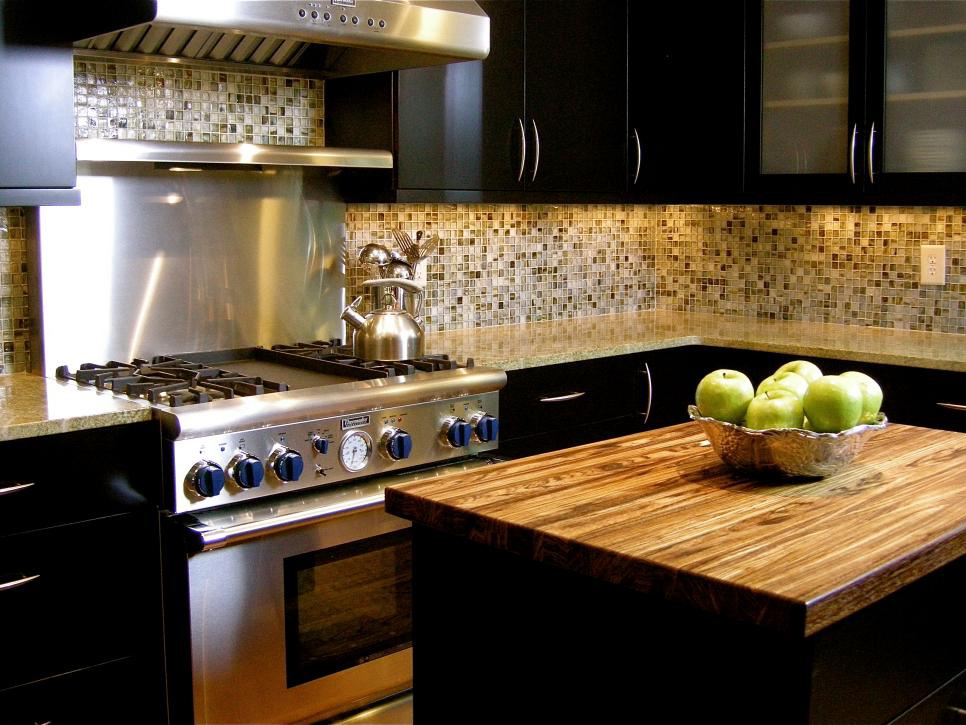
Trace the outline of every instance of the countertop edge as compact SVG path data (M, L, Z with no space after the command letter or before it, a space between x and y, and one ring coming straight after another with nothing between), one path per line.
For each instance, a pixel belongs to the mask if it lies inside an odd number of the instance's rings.
M75 416L40 421L0 425L0 442L25 439L78 431L109 427L151 420L152 414L149 408Z

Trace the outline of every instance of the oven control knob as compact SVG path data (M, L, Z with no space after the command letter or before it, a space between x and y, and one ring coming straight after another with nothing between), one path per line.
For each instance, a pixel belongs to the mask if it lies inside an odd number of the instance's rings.
M277 477L283 481L292 481L296 480L301 476L304 466L302 456L297 452L290 450L285 450L276 455L272 464L273 469Z
M411 455L413 446L412 437L405 430L390 428L384 435L382 440L386 454L393 460L400 460L408 458Z
M471 425L461 418L448 418L444 423L443 427L441 432L446 443L450 446L457 448L463 447L469 444L471 439L473 430Z
M215 497L222 491L225 482L224 471L220 466L210 461L199 461L189 473L190 484L197 493L205 497Z
M315 451L320 454L327 454L329 447L329 440L319 435L314 435L312 438L312 446Z
M496 417L483 413L474 416L471 420L476 437L482 442L490 442L497 438L499 431L499 422Z
M258 487L264 478L264 467L261 461L256 457L249 455L241 455L232 462L229 468L229 474L239 486L246 489Z

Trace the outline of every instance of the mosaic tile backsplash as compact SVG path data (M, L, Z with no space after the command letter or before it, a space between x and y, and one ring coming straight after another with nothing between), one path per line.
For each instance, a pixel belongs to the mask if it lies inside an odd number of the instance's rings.
M29 361L29 314L27 272L27 259L23 213L20 208L0 208L0 339L2 343L2 357L0 361L0 373L26 371Z
M350 259L369 241L391 244L390 227L438 234L444 241L430 268L426 318L428 330L444 330L650 309L671 309L966 334L966 209L957 207L693 206L572 205L552 206L430 204L426 205L349 205L346 219ZM919 247L922 243L945 244L947 283L943 286L919 285ZM350 270L349 291L358 294L363 275L358 267Z
M74 65L76 137L199 142L248 143L279 145L324 146L324 126L323 81L317 80L219 70L187 64L141 64L77 59Z

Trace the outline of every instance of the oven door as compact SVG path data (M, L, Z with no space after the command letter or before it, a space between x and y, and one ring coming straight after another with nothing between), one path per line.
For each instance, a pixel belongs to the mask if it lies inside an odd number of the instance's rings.
M377 500L355 505L348 511L298 499L308 507L294 513L270 511L266 518L247 510L231 512L231 522L200 522L190 528L207 549L188 559L193 699L195 723L285 723L310 722L356 708L411 688L412 677L411 620L411 538L408 522L385 514L380 496Z

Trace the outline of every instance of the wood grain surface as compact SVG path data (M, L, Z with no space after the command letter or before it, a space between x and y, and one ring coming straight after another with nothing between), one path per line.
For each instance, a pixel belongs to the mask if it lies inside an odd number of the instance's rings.
M386 510L421 525L721 615L802 637L812 634L966 553L966 434L894 424L869 440L857 459L845 471L818 481L790 482L786 479L757 479L734 472L720 461L695 423L689 423L386 489Z

